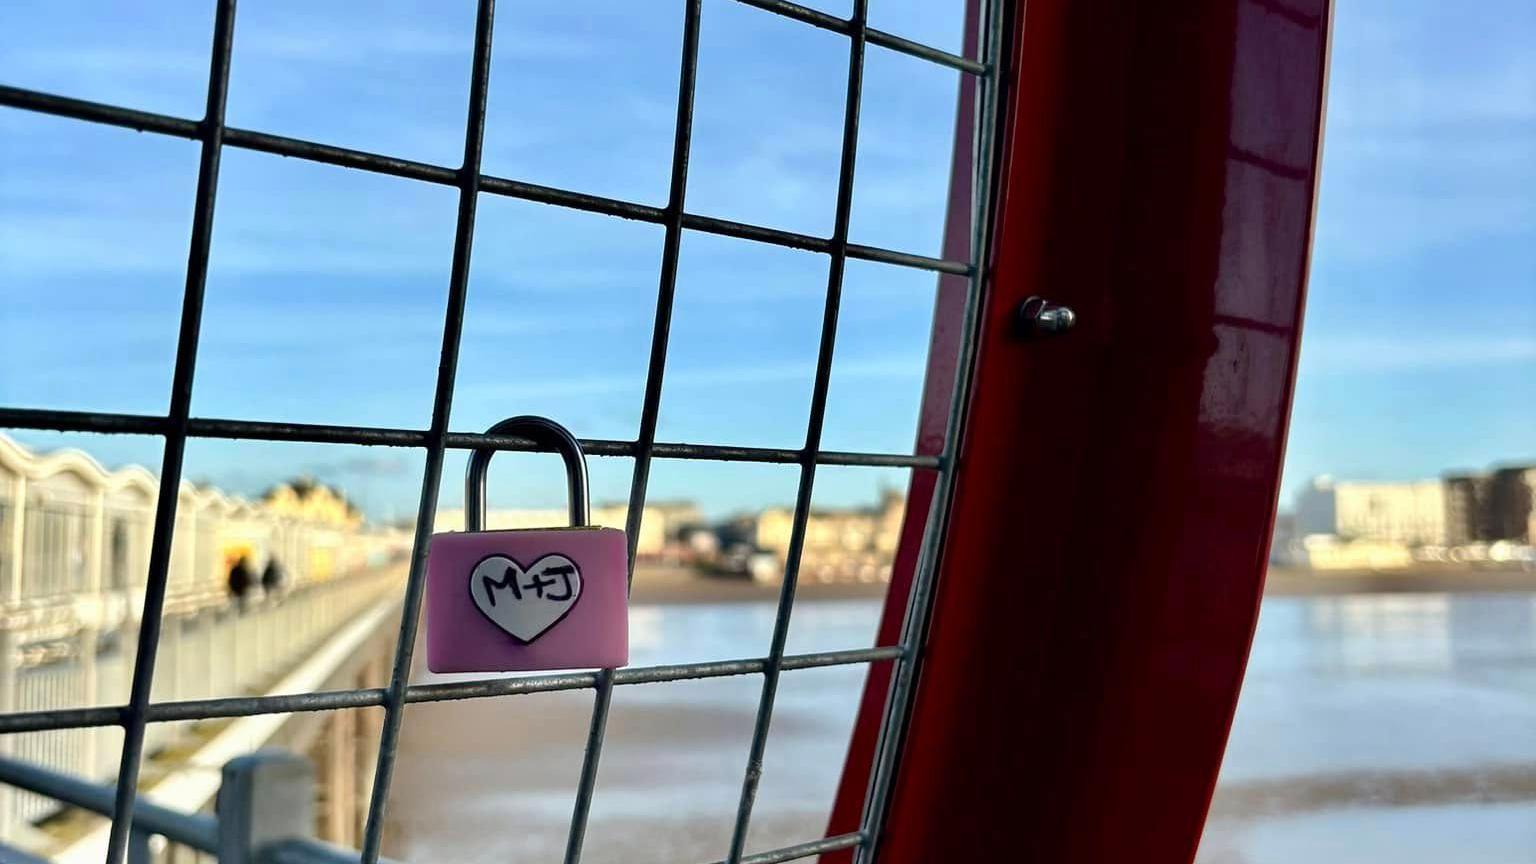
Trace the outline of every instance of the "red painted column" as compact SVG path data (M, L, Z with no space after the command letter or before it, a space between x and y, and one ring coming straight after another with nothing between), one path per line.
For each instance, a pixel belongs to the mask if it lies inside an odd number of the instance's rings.
M914 449L915 455L940 456L944 448L964 333L964 320L971 278L962 275L940 274L936 279L935 307ZM826 833L827 837L855 832L861 827L867 790L880 735L894 667L887 662L870 665ZM874 645L898 645L922 541L936 487L937 473L931 470L913 470L908 486L905 513ZM978 95L975 77L960 75L942 256L953 261L971 258L975 119ZM974 59L980 56L978 33L979 0L966 0L966 35L961 55ZM853 849L820 855L821 864L844 864L853 860Z
M1196 849L1237 697L1262 588L1296 363L1317 166L1327 35L1327 0L1202 0L1195 2L1031 0L1015 24L1008 133L981 346L932 620L889 816L878 849L885 862L1020 860L1048 862L1188 862ZM1073 306L1080 316L1074 332L1046 341L1022 342L1010 333L1013 310L1031 294Z

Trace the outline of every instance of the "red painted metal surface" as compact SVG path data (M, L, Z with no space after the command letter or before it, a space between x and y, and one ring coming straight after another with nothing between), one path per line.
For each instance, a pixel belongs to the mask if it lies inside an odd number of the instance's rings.
M942 453L953 401L960 350L965 338L964 317L970 278L942 273L937 280L934 315L914 452L919 455L936 456ZM870 666L825 836L835 836L859 831L893 669L892 663L881 663ZM875 645L899 644L913 577L937 481L935 471L914 470L908 486L907 503ZM971 259L976 89L968 76L960 76L942 256L952 260ZM979 58L978 20L980 13L979 0L967 0L963 57ZM851 848L821 855L822 864L841 864L854 860Z
M976 379L921 676L880 851L881 861L1189 862L1195 853L1237 697L1260 598L1295 371L1315 184L1327 37L1327 0L1207 0L1193 2L1031 0L1013 38L1014 76L993 259ZM1022 342L1010 336L1010 314L1030 294L1073 306L1081 316L1076 331L1050 341Z

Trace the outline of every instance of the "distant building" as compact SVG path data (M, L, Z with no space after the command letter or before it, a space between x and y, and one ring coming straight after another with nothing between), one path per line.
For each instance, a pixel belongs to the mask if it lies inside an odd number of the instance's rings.
M1332 535L1337 533L1336 498L1334 482L1331 476L1315 477L1297 494L1293 519L1293 533L1295 538L1313 535Z
M1272 532L1269 560L1271 564L1284 566L1296 563L1297 555L1295 546L1297 542L1296 519L1294 513L1280 512L1276 516Z
M490 509L486 515L485 526L486 530L507 530L565 526L569 524L569 510L563 508L524 508ZM648 505L643 509L638 535L633 541L637 560L654 561L663 555L668 535L666 512ZM628 511L627 504L601 504L591 508L590 517L593 525L625 530ZM434 524L435 532L463 531L465 523L463 508L438 508Z
M905 498L900 492L885 489L878 504L871 507L813 510L808 518L801 560L801 573L819 581L885 581L889 579L905 509ZM776 556L781 564L787 559L794 514L792 508L770 508L759 515L756 521L754 542L757 547Z
M301 477L270 488L262 495L261 502L270 511L279 515L312 523L330 525L338 528L359 529L363 522L362 514L344 494L309 477Z
M1414 563L1411 549L1399 542L1370 539L1344 541L1333 535L1315 534L1301 540L1298 559L1314 570L1382 570L1406 568Z
M1295 516L1296 532L1303 537L1311 535L1332 535L1343 540L1369 540L1413 546L1445 544L1447 536L1445 484L1437 480L1389 483L1336 481L1328 477L1318 477L1298 497Z
M285 568L301 558L310 580L324 581L355 570L365 563L357 557L360 551L354 541L363 523L363 515L341 492L307 477L301 477L268 489L263 495L260 504L266 512L289 523L306 525L307 549L286 549L286 555L277 556L287 562L280 565Z
M648 500L643 508L641 545L645 548L637 547L637 558L675 565L690 563L712 557L719 547L713 532L706 531L707 521L695 502L687 500ZM609 505L621 512L627 512L627 503Z
M169 551L152 699L168 702L273 692L300 669L305 688L380 687L389 655L358 656L394 639L345 635L362 618L381 637L396 620L403 566L385 566L410 549L409 533L366 526L342 493L306 479L274 487L262 501L251 501L191 482L179 483ZM79 450L35 452L0 433L0 712L127 704L130 699L160 484L154 473L134 465L110 470ZM211 804L212 789L175 779L206 776L205 755L236 740L241 752L270 743L307 749L318 739L323 747L352 748L359 723L346 711L310 722L297 715L270 725L238 720L212 728L183 721L152 723L144 734L145 756L156 755L157 798L191 813ZM61 800L0 786L0 839L31 845L48 860L100 860L106 823L57 818ZM0 755L97 783L116 777L122 733L103 729L54 729L0 736ZM368 781L353 758L324 759L329 837L352 843L336 826L352 816L334 802L354 801ZM234 592L231 567L244 559L259 572L275 561L286 578L271 591ZM330 645L352 646L346 652L317 649Z
M148 566L158 487L157 477L138 465L109 471L86 454L72 449L38 454L0 434L0 608L7 602L68 600L74 594L142 588ZM361 515L340 493L307 479L274 487L263 500L254 503L210 487L181 482L167 578L172 595L200 595L200 602L223 603L231 566L243 557L259 568L277 559L293 585L325 581L403 552L402 534L364 529Z
M1444 478L1446 507L1447 545L1460 546L1489 541L1494 538L1494 529L1488 518L1492 511L1490 505L1491 477L1486 474L1469 474L1448 475Z
M656 500L648 499L645 503L644 514L649 517L653 514L664 521L666 538L671 542L677 539L687 530L707 525L707 521L696 503L689 500Z
M1490 493L1490 509L1489 520L1496 536L1492 539L1529 544L1536 542L1536 491L1536 465L1502 467L1493 472Z
M1445 479L1447 532L1450 545L1465 545L1506 541L1524 544L1536 543L1536 471L1536 465L1501 466L1489 472L1448 475Z

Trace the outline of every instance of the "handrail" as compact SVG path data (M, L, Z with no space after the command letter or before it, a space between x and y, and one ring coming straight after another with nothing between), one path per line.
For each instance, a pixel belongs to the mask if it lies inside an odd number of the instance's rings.
M29 763L0 756L0 782L104 816L112 816L116 786L96 784ZM220 821L215 816L180 812L151 802L140 796L132 810L131 829L138 836L160 835L172 842L215 856L231 850L221 847ZM359 855L357 851L305 837L291 837L245 848L240 846L239 861L266 864L358 864ZM43 860L0 844L0 861L34 862ZM382 864L396 864L381 857Z
M314 814L306 804L298 807L266 806L273 801L313 801L313 773L307 759L282 751L260 751L225 763L217 816L176 811L138 797L132 812L130 849L138 843L141 857L129 856L129 862L149 861L148 840L151 835L218 857L220 864L360 864L359 851L302 835L313 827ZM115 786L98 784L0 755L0 782L107 817L112 816ZM758 852L742 858L742 864L775 864L858 846L868 838L859 831ZM0 863L43 864L45 859L0 843ZM400 864L397 860L379 857L380 864Z
M108 817L113 816L114 786L97 784L28 763L0 756L0 782L52 798L64 803ZM203 814L190 814L168 809L141 798L132 811L131 824L136 830L161 835L174 842L208 853L217 853L218 823L214 817Z

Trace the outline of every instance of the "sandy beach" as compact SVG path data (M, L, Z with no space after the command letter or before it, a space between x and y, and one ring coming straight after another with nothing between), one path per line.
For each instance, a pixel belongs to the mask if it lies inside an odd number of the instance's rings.
M1422 565L1404 569L1323 571L1273 566L1266 576L1265 594L1279 596L1420 593L1481 593L1536 592L1536 568L1525 568L1515 565L1461 566L1443 565ZM638 604L715 603L776 601L781 587L776 583L759 583L743 578L698 576L694 571L675 567L644 567L637 571L631 600ZM797 598L804 601L883 598L888 586L883 583L823 583L807 580L797 586Z
M1343 595L1351 594L1536 592L1536 568L1523 568L1518 565L1459 566L1426 564L1404 569L1323 571L1284 567L1271 567L1266 577L1265 594L1279 596ZM694 571L678 567L643 567L637 571L632 594L634 604L716 603L776 601L781 587L776 583L758 583L744 578L699 576ZM884 598L888 586L884 583L822 583L804 579L797 587L797 599L805 601Z
M1268 573L1265 588L1266 595L1283 596L1424 593L1483 593L1536 592L1536 568L1522 568L1516 565L1464 566L1442 565L1422 565L1409 568L1386 570L1352 570L1322 571L1272 566Z
M722 576L704 576L691 569L680 567L642 565L637 569L632 587L631 602L637 605L696 603L777 602L781 587L779 583L755 582L744 577ZM825 583L803 578L796 587L797 600L811 601L880 598L886 595L888 584L880 582L861 583L857 582Z
M1243 713L1214 815L1212 841L1202 861L1250 862L1253 839L1272 822L1353 812L1363 797L1399 813L1443 807L1445 801L1529 807L1533 753L1524 747L1484 754L1476 731L1466 730L1465 754L1444 765L1397 764L1447 734L1438 710L1472 697L1455 693L1460 675L1480 675L1475 690L1506 689L1505 676L1526 680L1536 572L1445 568L1387 572L1313 573L1272 570ZM563 854L595 694L579 691L409 706L386 829L386 855L419 862L559 861ZM583 857L593 864L645 861L703 862L721 859L728 848L762 677L747 676L618 688L615 693ZM783 679L747 848L755 852L819 837L825 827L865 671L862 666L789 672ZM647 568L636 575L631 616L632 664L641 665L763 655L771 632L780 586L725 578L703 578L679 569ZM886 585L804 583L798 590L789 648L792 652L868 646L879 616ZM1409 712L1382 710L1349 694L1371 686L1413 705ZM1317 713L1303 724L1326 732L1301 740L1283 730L1298 711ZM1343 757L1378 739L1393 742L1384 753L1352 761ZM1507 730L1492 737L1519 743L1522 737ZM417 669L415 681L443 680ZM1345 679L1335 664L1352 657ZM1449 678L1442 657L1456 657Z
M590 690L409 706L406 713L386 831L386 855L421 862L559 861L563 855L594 698ZM761 674L618 688L614 696L582 861L596 864L643 861L701 862L721 859L728 849L762 682ZM781 682L762 782L748 836L749 853L822 837L866 669L853 666L789 672ZM647 569L636 574L631 611L631 665L762 656L768 647L780 587L727 578L702 578L681 569ZM788 651L867 647L872 641L885 584L806 584L798 591ZM417 665L414 682L445 681Z

